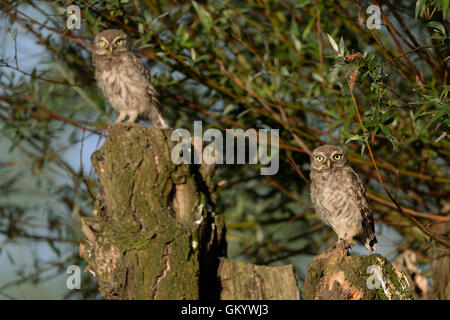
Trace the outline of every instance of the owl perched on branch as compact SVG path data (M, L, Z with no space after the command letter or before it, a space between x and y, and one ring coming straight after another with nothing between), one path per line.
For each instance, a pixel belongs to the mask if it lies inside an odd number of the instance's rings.
M130 49L130 41L127 35L123 31L114 29L109 29L100 33L95 37L92 52L92 58L95 69L95 77L99 86L103 93L110 103L113 108L119 111L119 115L115 123L120 123L129 115L128 123L133 123L138 116L145 119L151 120L155 127L164 128L169 127L163 118L161 112L157 93L152 83L150 74L141 61L134 55Z
M368 196L364 186L358 175L352 168L349 163L347 155L344 149L338 146L330 145L324 145L315 149L311 156L311 197L312 203L318 215L324 223L332 228L338 234L339 241L351 242L354 238L362 243L369 253L378 248L377 240L375 234L372 212L369 206Z

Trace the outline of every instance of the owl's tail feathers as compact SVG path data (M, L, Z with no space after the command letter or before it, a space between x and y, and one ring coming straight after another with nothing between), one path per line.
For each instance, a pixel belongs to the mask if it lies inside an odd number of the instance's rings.
M159 119L157 120L152 120L152 122L155 126L156 127L164 129L166 129L170 128L170 127L161 115L159 115Z
M170 127L164 119L161 113L156 107L152 107L149 111L142 114L142 117L145 119L150 120L155 127L156 128L160 128L165 129L170 128Z
M373 251L376 251L378 248L378 242L375 236L376 235L372 235L372 237L367 237L365 240L364 245L367 251L370 253Z

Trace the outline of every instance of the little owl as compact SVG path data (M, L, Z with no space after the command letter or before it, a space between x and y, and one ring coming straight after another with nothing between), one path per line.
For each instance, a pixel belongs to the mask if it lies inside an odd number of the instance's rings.
M318 215L324 223L332 228L337 234L339 239L338 242L343 241L350 243L354 238L362 243L369 253L377 249L378 246L375 234L372 212L369 206L368 196L364 186L357 173L354 171L349 163L346 153L342 147L331 145L323 145L314 150L311 157L311 197L312 203Z
M95 77L99 86L103 93L110 103L113 108L120 112L115 124L123 121L128 114L129 117L128 122L133 124L138 116L145 119L151 120L155 127L164 128L168 128L167 124L164 120L161 113L157 93L152 84L150 74L141 61L134 55L130 49L130 40L122 30L110 29L100 33L95 37L92 52L92 58L95 69Z

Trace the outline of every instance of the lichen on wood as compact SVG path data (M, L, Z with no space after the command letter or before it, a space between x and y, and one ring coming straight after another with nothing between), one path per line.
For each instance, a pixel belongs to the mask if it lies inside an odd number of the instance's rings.
M342 246L338 246L334 249L328 250L318 256L314 257L308 265L306 277L302 291L306 300L408 300L412 299L409 289L410 284L404 274L394 268L392 264L385 258L378 254L355 256L348 255L348 251Z

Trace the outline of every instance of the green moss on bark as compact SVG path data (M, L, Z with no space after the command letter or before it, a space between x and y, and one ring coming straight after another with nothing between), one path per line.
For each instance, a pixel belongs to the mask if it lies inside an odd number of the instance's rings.
M363 300L401 300L412 299L411 295L408 290L409 284L403 274L395 269L387 259L378 254L358 256L347 256L347 252L340 247L335 250L328 251L314 258L309 264L305 281L302 291L306 299L322 299ZM380 271L379 277L375 277L375 271L370 267Z

